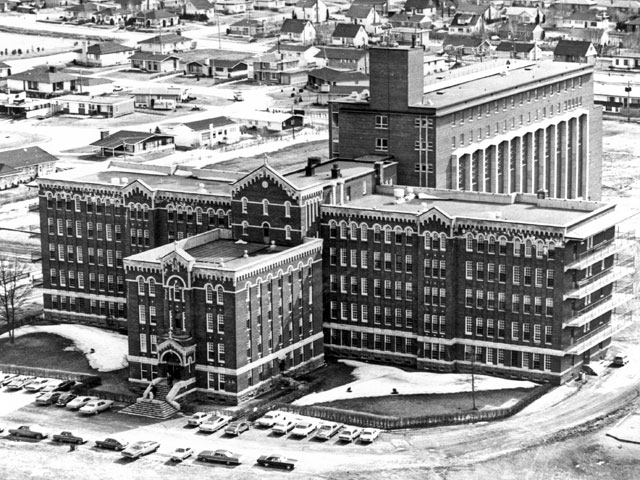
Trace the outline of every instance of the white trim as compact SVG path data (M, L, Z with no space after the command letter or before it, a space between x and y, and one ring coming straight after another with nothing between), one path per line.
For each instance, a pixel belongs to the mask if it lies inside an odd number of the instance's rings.
M127 318L118 316L114 317L109 317L108 312L107 314L103 314L76 312L64 310L59 310L46 308L42 310L47 313L56 314L65 314L67 315L94 319L97 318L102 319L111 318L122 322L126 324L127 322Z
M127 359L130 363L133 362L137 363L157 366L160 362L157 358L148 357L144 357L131 355L127 355Z
M83 298L91 300L104 301L118 303L126 303L126 298L122 297L118 297L105 295L93 294L89 294L75 291L59 290L48 288L50 289L42 289L42 293L46 294L78 298Z

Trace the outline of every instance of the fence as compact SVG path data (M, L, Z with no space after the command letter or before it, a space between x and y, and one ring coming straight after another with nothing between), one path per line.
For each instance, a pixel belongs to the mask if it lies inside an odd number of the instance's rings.
M138 395L131 393L118 393L94 388L88 391L88 395L100 397L100 398L110 400L121 403L136 403Z
M44 368L20 366L8 364L0 364L0 370L4 373L9 373L59 379L79 381L83 382L90 381L99 381L100 377L84 373L74 372Z
M501 419L514 415L555 387L549 385L545 385L536 388L532 393L522 399L513 406L497 409L437 415L429 415L410 417L399 417L385 416L326 407L312 406L297 406L280 403L275 408L280 410L318 418L329 421L348 424L363 427L372 427L387 430L431 427L489 421Z

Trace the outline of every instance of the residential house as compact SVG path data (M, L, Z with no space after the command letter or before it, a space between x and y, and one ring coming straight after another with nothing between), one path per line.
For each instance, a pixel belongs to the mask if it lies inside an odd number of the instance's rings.
M122 130L110 135L109 132L101 132L101 139L90 144L98 150L101 156L132 156L155 152L169 152L175 149L174 139L173 135L158 133Z
M564 28L573 28L606 29L611 28L612 24L608 18L603 18L603 16L593 11L587 12L576 12L569 15L565 16L557 26Z
M0 93L0 115L18 119L50 116L52 112L52 106L51 99L33 98L28 97L25 91Z
M248 74L248 62L245 58L234 55L226 55L221 57L211 58L205 58L193 60L186 63L184 69L188 75L212 77L223 79L237 79L246 78Z
M368 73L368 50L364 49L359 49L335 47L321 46L315 56L317 62L336 70L357 71Z
M430 29L426 28L397 26L388 31L389 39L389 43L396 43L400 45L415 46L425 46L429 45Z
M166 33L150 38L138 42L138 46L140 47L140 51L146 53L167 54L184 51L195 48L195 42L190 38L174 33Z
M280 28L280 24L275 22L267 21L263 19L243 19L230 25L227 29L227 34L231 35L256 38L257 37L264 37L278 32Z
M270 52L254 59L253 62L253 73L255 81L268 84L287 85L302 84L306 83L307 77L306 70L300 64L300 59L287 57L278 52Z
M220 13L227 15L233 15L238 14L245 13L247 9L247 2L243 0L220 0L222 1L217 1L214 5L215 12Z
M352 5L368 5L373 6L376 11L380 16L385 17L389 15L389 4L388 0L353 0Z
M151 84L148 86L132 90L135 98L135 108L146 108L162 110L174 109L180 103L188 101L189 97L189 87L170 86L159 84Z
M635 33L639 31L640 31L640 17L639 17L632 19L625 22L625 31L628 33Z
M309 44L314 42L316 37L316 30L311 21L307 20L293 19L286 19L282 25L279 36L279 40L286 41L301 42L299 43Z
M362 25L338 23L335 28L332 34L331 42L333 45L350 46L358 48L363 47L368 44L368 34Z
M309 20L315 23L321 23L327 21L329 16L329 12L327 4L322 0L300 0L294 5L293 16L298 19L305 20Z
M0 189L5 189L14 187L31 181L41 176L45 176L56 171L56 164L59 159L37 146L4 151L0 152Z
M100 96L78 95L66 95L52 99L53 109L55 113L76 115L101 116L108 118L117 118L134 112L134 98L131 96Z
M114 82L110 78L98 77L78 76L76 79L76 93L83 95L90 95L95 96L113 93L113 86Z
M610 34L610 30L591 28L582 28L580 29L563 30L564 38L566 40L571 40L589 42L593 43L594 46L599 53L601 49L601 47L611 45L619 48L619 43L614 43Z
M482 56L489 52L491 46L489 41L478 36L466 35L455 35L447 34L443 40L443 51L450 55L469 55Z
M135 16L133 11L120 8L105 8L95 13L97 21L104 24L124 26L131 17Z
M254 0L253 5L254 10L266 10L279 11L286 6L285 0Z
M162 8L162 0L115 0L115 3L119 4L122 9L134 12L138 12L146 10L148 11L155 10Z
M315 69L308 72L308 77L307 86L312 92L335 93L337 89L347 94L353 91L361 91L369 88L369 75L359 71L349 71L338 70L327 67Z
M214 5L208 0L185 0L183 8L184 13L188 15L205 16L209 19L213 19L215 15Z
M446 59L441 56L435 55L424 55L424 76L432 75L446 71L448 68Z
M565 40L563 39L559 41L554 50L554 61L558 61L580 63L587 63L594 64L596 59L597 53L596 49L592 43L587 41L583 41Z
M156 73L162 73L175 72L179 71L179 64L180 60L177 56L169 54L158 54L139 51L130 57L131 68L147 72Z
M402 27L413 28L418 29L429 28L431 24L431 18L423 14L417 14L397 13L390 18L389 22L394 28L398 27Z
M479 15L483 18L484 24L490 24L502 19L502 15L500 9L493 3L474 4L466 3L460 3L456 10L456 14L463 14L471 16Z
M453 34L480 35L484 33L485 24L483 16L479 14L458 13L458 11L453 18L449 27L449 32Z
M623 21L640 14L640 0L597 0L599 9L604 8L606 12L614 22Z
M165 28L179 25L179 15L176 13L170 12L166 10L149 10L145 11L141 11L134 16L134 21L136 26L149 29Z
M100 67L129 64L129 57L135 53L136 47L131 47L114 42L103 42L87 46L87 42L83 42L83 46L81 50L77 52L76 63L83 66Z
M549 8L547 14L547 21L553 25L559 25L562 23L562 19L575 13L578 12L584 13L596 8L597 4L596 0L556 0Z
M544 40L545 36L545 31L540 24L504 22L498 29L496 33L500 38L520 42L538 42Z
M277 132L281 132L302 126L304 122L304 116L291 113L275 113L259 111L246 111L239 112L232 117L236 122L249 128L263 129L268 131Z
M237 143L241 138L240 125L227 117L219 116L185 123L172 127L169 131L175 138L176 146L186 148L209 148L214 147L219 144L226 144Z
M320 47L309 45L304 45L288 43L280 43L271 49L266 53L272 53L274 52L281 56L282 59L287 60L296 59L300 68L315 68L318 66L324 66L324 63L318 61L316 54L320 51Z
M76 91L76 77L59 71L55 66L39 66L23 72L11 75L7 79L7 88L11 91L25 91L29 97L46 98Z
M540 47L535 43L505 41L501 41L496 47L494 53L497 58L516 59L522 59L536 61L541 59L542 51Z
M9 76L11 75L11 66L6 63L2 61L0 61L0 79L5 79Z
M100 6L94 3L83 3L69 7L64 10L66 19L67 18L75 20L90 21L95 21L96 17L96 13L101 9Z
M545 13L538 7L508 6L510 7L505 7L502 14L508 22L519 24L540 24L545 22Z
M350 7L346 14L346 16L353 24L362 25L369 34L374 33L374 25L378 25L380 22L380 16L373 6L369 5L359 5L355 4Z
M622 51L624 52L612 53L612 65L608 68L612 69L630 71L628 70L635 71L640 70L640 53L635 52L631 51Z
M437 13L438 4L433 0L407 0L404 5L403 10L406 13L410 15L424 15L430 18L434 17Z

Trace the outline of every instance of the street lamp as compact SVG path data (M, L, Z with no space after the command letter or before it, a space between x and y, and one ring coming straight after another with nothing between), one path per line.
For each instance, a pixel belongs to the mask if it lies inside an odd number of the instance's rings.
M630 81L628 81L626 88L625 86L625 91L627 94L627 121L630 122L630 93L632 89L630 85Z

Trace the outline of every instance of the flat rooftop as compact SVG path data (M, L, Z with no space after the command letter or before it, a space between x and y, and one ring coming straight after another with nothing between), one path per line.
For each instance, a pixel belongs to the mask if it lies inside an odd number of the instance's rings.
M480 201L449 199L426 195L427 198L415 198L411 200L397 203L392 195L383 195L375 194L362 197L349 202L342 207L352 207L378 211L405 213L418 215L435 207L451 218L485 220L489 221L526 223L547 225L554 227L566 227L584 218L593 212L596 206L606 206L602 204L592 204L592 208L564 208L539 206L535 204L518 202L512 203L484 202ZM575 207L576 202L568 201L568 206L571 202Z
M373 163L360 162L345 160L334 160L316 167L313 176L306 176L304 169L283 175L291 184L300 189L304 189L318 185L324 185L336 180L331 178L331 170L336 163L340 168L341 178L346 179L366 175L373 171Z
M184 250L195 259L198 264L210 264L215 267L224 267L228 269L236 270L253 263L258 259L276 254L287 250L289 247L278 246L272 247L268 245L260 243L251 243L247 242L239 243L237 241L220 239L192 248Z

